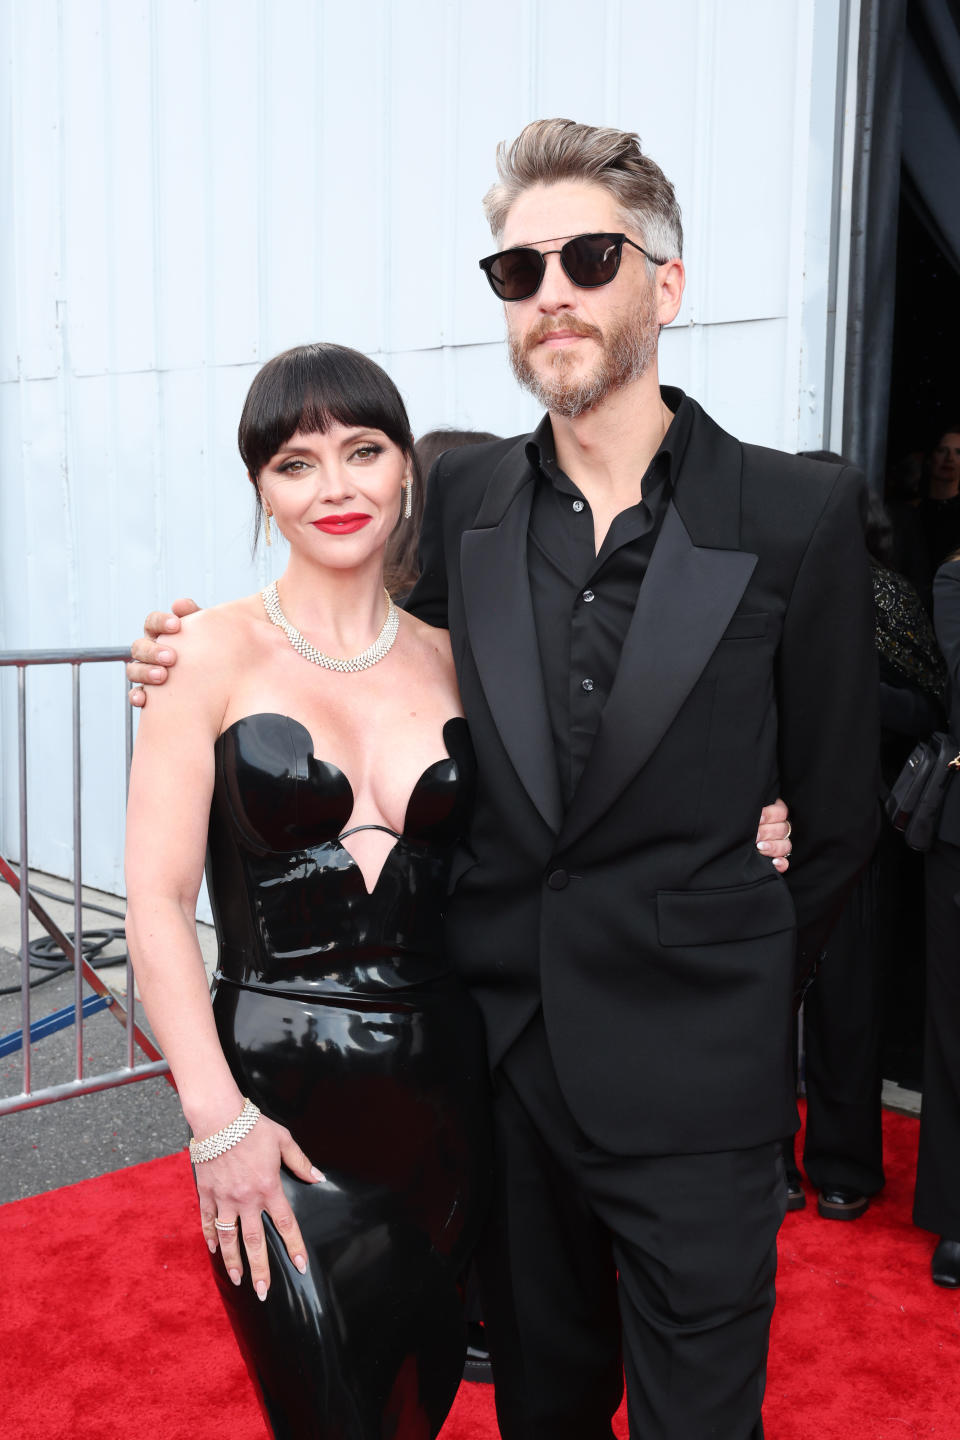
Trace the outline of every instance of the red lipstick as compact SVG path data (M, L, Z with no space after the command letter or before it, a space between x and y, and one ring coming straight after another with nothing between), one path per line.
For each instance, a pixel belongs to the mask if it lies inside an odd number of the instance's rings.
M329 535L351 534L361 529L373 519L371 515L359 512L351 512L346 514L332 515L310 523L315 527Z

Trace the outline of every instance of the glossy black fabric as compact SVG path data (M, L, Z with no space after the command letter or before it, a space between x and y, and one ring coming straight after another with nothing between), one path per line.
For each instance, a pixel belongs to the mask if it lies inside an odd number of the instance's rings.
M266 1302L257 1300L247 1276L239 1289L230 1283L217 1256L212 1266L273 1434L286 1440L361 1440L434 1436L442 1425L463 1370L464 1332L457 1280L482 1220L488 1176L486 1070L480 1018L461 985L444 966L439 937L451 844L461 829L472 789L473 759L465 722L455 718L443 728L448 755L426 769L411 793L405 824L371 894L341 838L354 806L349 780L338 768L315 757L309 732L297 720L267 712L240 719L218 738L206 871L221 950L214 1008L221 1043L239 1085L269 1116L286 1125L327 1179L314 1186L284 1174L282 1181L307 1243L309 1269L301 1278L267 1220L272 1283Z

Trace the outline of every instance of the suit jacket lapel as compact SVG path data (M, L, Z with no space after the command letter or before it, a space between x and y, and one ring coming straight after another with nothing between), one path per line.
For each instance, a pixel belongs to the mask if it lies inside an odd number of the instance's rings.
M668 506L623 647L616 675L587 764L558 838L561 847L572 843L600 818L649 759L703 671L739 603L757 563L757 556L728 546L738 544L740 447L698 412L711 431L708 436L694 432L684 465L694 484L683 486ZM701 534L714 537L714 545L695 544L680 512L681 504Z
M461 570L467 630L482 685L495 725L517 774L545 822L554 831L560 830L562 805L552 733L548 715L527 568L527 532L534 485L522 442L504 458L492 477L474 527L461 537Z

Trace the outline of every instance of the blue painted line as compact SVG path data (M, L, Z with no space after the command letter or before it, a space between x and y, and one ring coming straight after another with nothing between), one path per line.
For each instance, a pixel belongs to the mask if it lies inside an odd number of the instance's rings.
M31 1024L30 1031L31 1043L67 1027L75 1022L75 1005L69 1005ZM0 1038L0 1058L22 1049L23 1031L20 1029ZM85 998L82 1003L82 1013L85 1018L103 1009L108 1008L112 1001L97 995L92 995Z

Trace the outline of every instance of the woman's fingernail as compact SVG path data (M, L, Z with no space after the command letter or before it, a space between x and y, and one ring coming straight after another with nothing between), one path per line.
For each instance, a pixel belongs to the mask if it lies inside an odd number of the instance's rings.
M150 671L150 679L153 681L159 681L164 678L166 671L161 668L155 668Z
M207 1240L208 1248L211 1254L216 1255L218 1247L215 1241L211 1240Z
M261 1301L266 1301L268 1285L262 1279L256 1283L256 1293Z
M761 852L766 853L770 851L771 847L770 843L765 841L758 841L756 848Z
M236 1269L230 1269L228 1272L233 1283L238 1287L241 1283L241 1272Z
M307 1263L304 1256L299 1254L294 1257L294 1263L296 1267L301 1274L305 1274L307 1269Z
M173 652L163 649L158 652L157 657L159 661L165 663L171 661L173 658Z
M168 618L164 623L165 630L171 631L175 630L177 626L177 622L175 618Z
M314 1181L321 1182L326 1181L326 1175L314 1166L311 1166L310 1174Z

